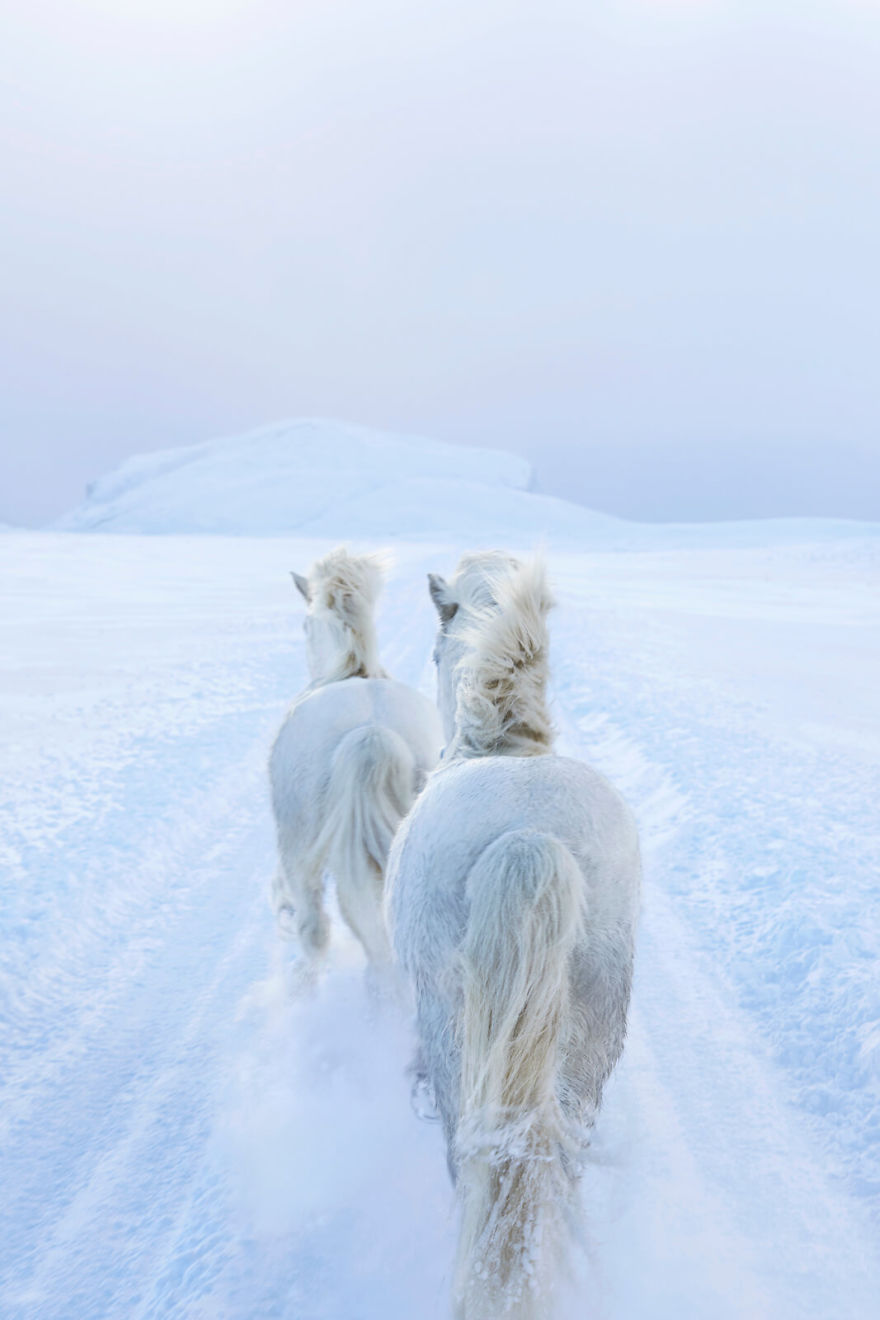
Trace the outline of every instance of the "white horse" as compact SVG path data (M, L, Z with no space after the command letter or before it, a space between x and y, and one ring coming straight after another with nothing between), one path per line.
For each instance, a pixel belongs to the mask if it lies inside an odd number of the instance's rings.
M280 862L273 888L273 903L283 931L293 917L303 951L313 967L329 941L329 925L323 903L324 872L333 874L341 914L362 945L373 968L389 964L391 955L384 915L384 874L391 839L439 756L443 733L435 706L421 694L389 677L379 662L372 611L382 583L381 562L376 556L353 556L340 547L313 565L307 578L291 575L307 604L305 626L311 683L291 707L273 745L269 767Z
M388 863L388 902L394 950L415 987L421 1066L443 1123L461 1214L455 1281L456 1314L464 1320L530 1320L548 1315L574 1217L582 1158L606 1081L623 1047L641 876L635 820L617 792L586 764L553 754L553 731L546 700L549 595L543 567L494 554L464 558L451 584L431 574L431 591L441 622L435 654L440 705L448 741L443 761L399 831Z

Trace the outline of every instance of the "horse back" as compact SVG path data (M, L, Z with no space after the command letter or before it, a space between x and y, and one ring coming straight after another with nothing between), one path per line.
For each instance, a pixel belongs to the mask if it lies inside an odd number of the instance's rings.
M351 678L306 691L292 706L277 736L269 759L274 806L279 817L313 809L328 779L333 754L343 739L356 728L382 726L399 735L412 752L418 775L423 779L436 764L443 740L439 719L433 704L419 692L395 680Z

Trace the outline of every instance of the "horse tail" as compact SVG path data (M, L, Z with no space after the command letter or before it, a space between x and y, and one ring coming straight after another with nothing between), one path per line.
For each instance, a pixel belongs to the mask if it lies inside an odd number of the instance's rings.
M543 833L524 830L505 833L483 852L468 876L469 917L462 949L463 1023L461 1038L461 1106L456 1152L462 1214L455 1282L459 1320L536 1320L546 1314L547 1298L565 1241L573 1184L565 1165L570 1146L557 1094L558 1057L569 1004L570 958L584 923L584 883L574 856L556 839Z
M334 751L326 794L323 824L314 850L335 878L339 904L343 917L361 942L371 963L386 964L392 959L383 910L384 875L391 842L403 816L407 813L415 797L416 766L413 754L400 735L382 725L365 725L345 734Z

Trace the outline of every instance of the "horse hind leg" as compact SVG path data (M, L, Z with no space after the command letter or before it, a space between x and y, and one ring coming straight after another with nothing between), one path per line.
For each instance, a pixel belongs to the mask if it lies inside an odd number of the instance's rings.
M310 863L282 845L280 849L279 869L273 884L273 904L282 934L295 934L306 957L313 962L320 959L327 949L330 935L330 924L323 905L323 868Z
M350 872L336 876L337 898L342 916L363 947L372 968L386 968L391 962L391 949L383 909L384 875L372 858L364 856L357 867L352 867Z
M561 1097L565 1113L586 1133L594 1124L601 1106L604 1087L622 1052L625 1039L633 968L632 947L628 944L605 951L604 956L592 962L576 957L572 989L573 1014L570 1033L562 1048Z

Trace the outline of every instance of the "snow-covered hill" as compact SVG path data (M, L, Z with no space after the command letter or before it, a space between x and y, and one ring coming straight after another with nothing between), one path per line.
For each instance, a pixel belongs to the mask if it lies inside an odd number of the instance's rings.
M411 535L440 527L444 515L455 518L455 509L445 508L442 492L425 499L434 482L452 483L460 499L487 502L487 488L503 501L505 494L527 490L533 479L528 462L496 450L456 446L319 419L300 419L197 445L135 456L89 486L85 502L58 522L59 529L152 533L201 532L268 535L290 533L338 536L349 521L352 503L386 534Z
M525 460L502 451L452 445L319 419L300 419L197 445L135 456L90 484L84 502L55 523L55 530L153 534L200 533L270 536L282 535L438 542L458 547L498 543L526 547L539 543L566 549L626 549L768 545L789 542L840 540L875 535L874 525L822 519L786 519L706 525L647 525L630 522L533 491L534 472Z
M278 944L267 899L275 854L264 769L269 741L305 676L299 606L287 570L305 568L331 537L395 545L396 566L379 614L384 662L395 675L430 692L433 619L424 573L450 570L463 541L528 547L536 530L549 531L555 712L561 750L594 763L625 791L639 818L647 869L629 1042L604 1104L584 1185L587 1239L564 1320L869 1320L880 1294L880 881L880 527L794 521L691 529L637 528L528 492L529 469L515 459L346 432L333 452L305 427L315 464L305 472L286 431L135 460L101 481L69 526L128 531L128 536L8 532L0 562L0 1316L17 1320L447 1320L453 1231L441 1136L408 1110L406 1023L376 1017L363 993L357 950L337 926L330 978L313 1001L290 993L291 950ZM135 529L215 530L222 516L238 535L135 536ZM310 530L265 534L292 506Z

